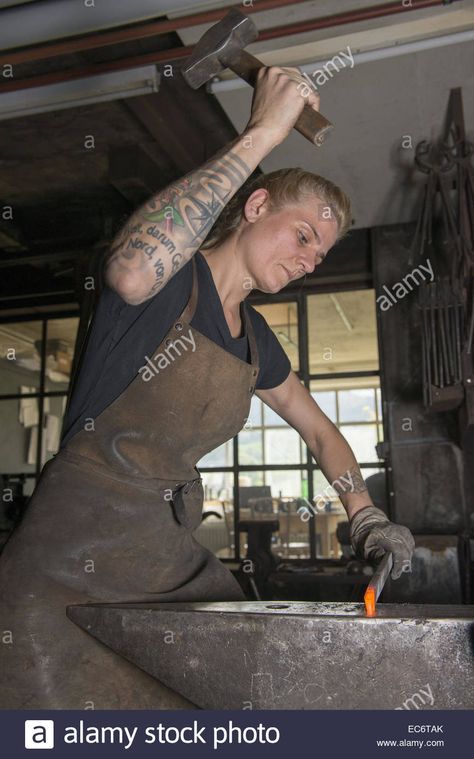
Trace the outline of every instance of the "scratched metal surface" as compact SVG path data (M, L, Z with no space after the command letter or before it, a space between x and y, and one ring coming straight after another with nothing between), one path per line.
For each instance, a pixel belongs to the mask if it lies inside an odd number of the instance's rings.
M395 605L379 604L377 618L366 619L362 604L293 602L283 603L250 602L195 604L111 604L68 607L68 616L79 626L199 707L215 709L474 709L474 606Z

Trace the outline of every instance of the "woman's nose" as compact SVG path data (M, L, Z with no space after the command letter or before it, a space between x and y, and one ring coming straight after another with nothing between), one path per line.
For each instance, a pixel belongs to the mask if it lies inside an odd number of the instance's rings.
M299 266L304 269L304 273L309 274L313 272L318 262L317 256L315 255L314 251L306 251L300 255L299 260Z

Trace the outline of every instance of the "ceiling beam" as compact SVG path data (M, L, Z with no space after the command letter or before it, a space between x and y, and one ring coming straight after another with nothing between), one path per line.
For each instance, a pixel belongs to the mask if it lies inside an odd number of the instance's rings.
M8 63L14 65L95 49L117 44L145 39L198 25L218 22L225 14L227 8L220 7L179 17L160 19L125 27L73 38L13 51L0 57L0 65ZM260 0L256 6L250 5L245 7L246 15L280 8L285 6L300 5L303 0ZM74 36L78 31L74 29Z
M115 0L101 0L92 6L88 3L75 0L44 0L19 7L11 7L0 11L0 49L4 50L38 44L45 41L83 34L154 19L172 10L189 7L191 0Z
M175 76L167 78L162 76L159 93L123 101L127 107L146 129L172 162L179 176L192 170L200 165L224 145L236 137L237 133L224 111L215 98L204 90L193 90L186 85L178 71Z

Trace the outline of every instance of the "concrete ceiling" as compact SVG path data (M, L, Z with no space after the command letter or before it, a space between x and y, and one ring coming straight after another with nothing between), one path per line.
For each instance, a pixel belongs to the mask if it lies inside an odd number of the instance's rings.
M17 265L13 288L11 271L9 290L21 290L24 282L37 281L47 253L50 269L59 266L61 278L70 264L59 261L76 247L82 256L102 237L107 240L119 218L137 205L137 198L153 192L202 162L234 135L234 127L242 131L249 116L252 90L226 75L208 91L191 91L179 74L172 79L163 78L158 94L3 121L0 127L0 205L15 205L14 223L0 223L0 265ZM323 113L335 123L335 129L321 149L313 147L295 132L262 163L263 170L299 165L329 177L349 193L353 201L355 227L362 228L414 219L422 176L413 170L414 147L419 140L433 138L441 128L450 88L462 86L467 132L473 138L474 114L473 40L372 62L362 62L367 52L382 48L399 53L407 43L435 44L433 38L474 31L474 0L457 0L450 5L400 13L393 16L281 36L256 43L248 48L268 65L304 65L311 72L338 52L351 49L356 64L339 71L320 87ZM224 11L231 1L206 3L164 0L104 0L93 7L73 0L39 0L22 3L0 0L0 50L4 45L3 62L25 50L13 50L7 43L27 31L26 52L39 51L41 59L26 57L15 64L15 80L72 74L86 67L91 71L145 56L150 64L158 56L162 62L171 50L177 69L184 58L179 56L181 46L192 45L211 24L155 31L141 38L133 25L209 10ZM380 4L370 0L323 0L293 3L266 11L257 10L257 3L245 3L260 32L302 21L318 21L326 16ZM68 44L55 56L38 43L62 39ZM127 33L120 40L106 45L101 34L108 28ZM93 32L97 47L79 47L86 29ZM94 151L84 149L84 135L95 135ZM46 291L53 281L49 276L41 286ZM7 12L11 25L2 24ZM37 267L34 271L26 270L26 264ZM39 23L31 24L31 12ZM412 145L404 150L402 140Z
M295 132L262 163L263 171L270 171L283 166L301 166L330 178L348 192L353 202L354 227L360 228L414 220L422 177L413 167L414 147L421 139L432 139L441 129L450 89L461 86L463 90L466 127L470 136L474 136L474 40L371 62L360 62L357 56L373 50L400 50L408 43L427 40L474 30L474 0L458 0L451 4L418 10L408 8L404 13L283 36L255 43L248 48L268 65L305 65L310 72L316 72L326 60L341 51L350 49L356 63L337 72L323 85L318 81L321 97L321 110L336 126L322 148L316 149ZM75 0L55 0L54 24L40 27L41 11L50 6L52 1L16 3L0 0L0 6L10 6L0 14L9 13L13 23L9 29L4 25L0 38L21 34L29 13L38 17L35 34L44 41L66 36L66 28L73 20L82 24L75 33L89 29L101 30L124 22L135 23L165 14L172 18L211 9L223 9L234 4L233 0L203 3L186 0L137 0L133 4L120 0L104 0L99 9L91 7L78 11ZM161 36L33 64L20 64L20 76L29 76L62 66L68 69L89 60L95 63L126 54L164 49L178 39L185 45L193 45L211 24L207 23L178 30L166 39ZM251 16L259 31L380 5L379 0L310 0L260 12L253 2L242 3L243 8L252 6ZM27 145L37 149L35 163L42 154L40 132L50 137L67 117L59 114L16 121L15 134L33 134L37 123L37 139L19 139L10 149L2 151L3 168L11 170L4 177L16 201L19 178L14 176L15 169L21 170L22 159L30 161ZM212 89L217 100L237 130L243 130L249 116L252 90L227 72ZM103 112L100 121L113 122L118 116L118 103L96 107ZM5 122L0 129L0 142L6 147L8 139L5 133L13 122ZM135 123L130 122L129 143L138 142ZM59 183L69 176L75 185L78 173L61 171ZM9 195L4 184L0 189L0 197ZM126 128L123 123L116 133L126 134ZM47 181L53 191L58 183ZM72 19L73 7L79 15ZM63 144L58 153L65 156ZM89 110L83 109L85 119Z
M357 62L357 53L390 48L401 50L405 44L423 40L435 45L434 38L474 30L474 1L464 0L450 5L421 10L408 10L402 14L258 42L247 48L267 65L307 65L311 73L321 69L322 63L349 46L355 58L355 66L342 68L322 85L320 76L318 83L321 96L321 110L336 126L323 147L316 149L295 131L262 164L263 171L271 171L284 166L299 166L329 178L344 189L352 198L354 227L361 228L415 220L423 176L413 168L414 148L420 140L436 138L441 132L450 89L462 86L466 127L470 138L474 140L474 40L370 62ZM380 4L372 0L318 0L251 15L259 30L372 6ZM213 92L239 132L244 128L250 112L252 90L228 72L221 77L224 83L214 85ZM194 44L207 27L198 26L178 32L185 45Z

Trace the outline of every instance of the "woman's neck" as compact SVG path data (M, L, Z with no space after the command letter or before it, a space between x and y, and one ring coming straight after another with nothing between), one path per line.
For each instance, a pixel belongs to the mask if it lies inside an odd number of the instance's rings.
M204 256L209 267L225 313L238 316L240 312L240 304L248 295L252 289L249 285L251 281L249 274L237 253L235 243L227 241L221 245L207 250L201 250L201 254Z

